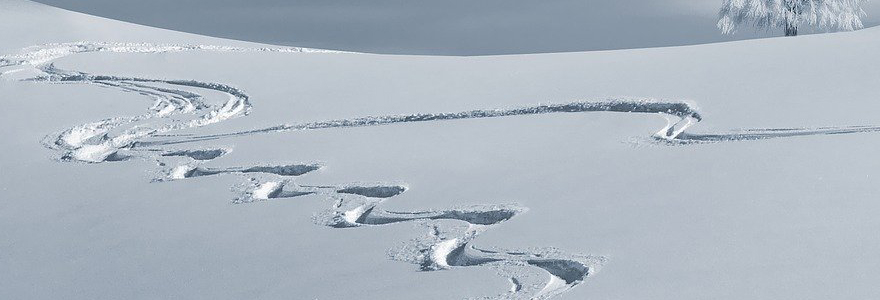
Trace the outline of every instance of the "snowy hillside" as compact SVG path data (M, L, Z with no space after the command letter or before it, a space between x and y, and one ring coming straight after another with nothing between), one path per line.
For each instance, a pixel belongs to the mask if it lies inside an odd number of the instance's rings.
M783 30L756 30L746 27L731 35L720 35L716 23L723 0L558 0L552 2L525 0L446 0L442 1L424 0L399 1L395 0L342 0L326 1L250 0L246 1L176 0L36 0L42 3L94 15L156 27L248 41L375 53L446 55L492 55L622 49L685 45L778 36ZM880 1L869 1L862 6L867 15L862 19L869 27L880 22ZM802 35L812 31L805 27L800 30ZM855 0L833 0L851 3ZM736 0L744 4L750 1Z
M145 27L66 11L22 0L0 0L0 139L0 285L0 299L480 299L878 299L880 238L876 238L880 161L872 159L880 142L879 105L880 30L668 48L556 54L458 57L359 54L238 42Z

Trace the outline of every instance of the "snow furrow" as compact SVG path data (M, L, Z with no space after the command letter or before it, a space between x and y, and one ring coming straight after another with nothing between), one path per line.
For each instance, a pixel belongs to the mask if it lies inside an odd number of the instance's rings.
M247 94L236 88L223 84L185 80L166 80L98 75L64 71L50 65L40 68L46 75L31 80L59 83L72 83L95 84L150 96L156 100L149 113L137 116L81 125L47 136L43 142L54 149L63 150L62 159L86 162L103 162L129 148L142 139L180 129L205 126L225 120L246 115L251 108ZM207 102L199 94L190 91L160 87L155 85L167 85L187 89L192 88L213 90L227 94L229 99L216 99Z
M547 299L565 292L579 284L598 271L605 261L603 257L566 254L554 248L519 251L495 251L479 249L471 246L471 242L480 234L528 210L515 204L473 206L459 208L410 212L394 212L381 209L381 203L406 191L407 186L384 184L371 185L321 186L299 186L292 182L286 181L269 181L251 184L234 202L243 203L316 194L320 194L336 200L329 209L314 216L317 224L337 228L370 227L406 222L424 223L432 226L429 234L422 238L418 238L392 251L392 259L414 263L423 271L434 271L457 267L490 267L495 268L514 283L514 288L493 298L499 299ZM458 221L466 224L464 228L449 225L444 221ZM534 276L536 269L543 272L544 276Z
M670 102L660 101L648 98L616 98L603 101L580 101L558 104L546 104L506 109L472 110L459 112L435 113L424 113L404 115L371 116L304 123L298 124L285 124L259 129L231 133L196 136L183 136L176 138L141 143L137 146L168 145L266 133L293 131L392 125L392 124L491 118L560 113L608 112L635 113L647 113L660 114L667 117L669 124L657 133L655 137L668 140L673 140L686 129L702 119L701 115L693 108L685 102Z
M840 127L800 128L756 129L750 129L737 132L723 133L690 133L684 132L677 137L673 142L680 143L711 143L718 142L739 141L758 140L782 138L824 135L833 135L867 133L880 132L880 126L842 126Z
M94 84L142 94L157 100L149 113L132 117L119 117L77 126L46 137L43 143L50 148L63 151L61 159L85 162L98 162L119 160L130 155L121 153L138 140L175 130L208 125L248 114L251 107L246 93L229 85L191 80L172 80L94 75L78 72L69 72L55 68L52 61L75 54L97 52L122 53L157 53L195 51L228 52L283 52L296 53L319 52L339 52L326 50L294 47L263 47L255 48L203 45L88 42L46 44L25 48L17 54L0 56L0 78L61 83L79 83ZM201 95L185 90L193 88L218 91L229 95L229 99L212 104L203 103ZM167 117L189 114L196 114L187 118L171 119ZM9 76L20 73L24 74L22 78ZM166 88L156 85L169 85L177 88Z
M496 297L500 299L546 299L562 293L579 284L598 270L605 261L603 257L568 255L551 248L542 250L513 252L480 250L469 245L481 233L524 213L528 209L513 204L469 207L411 212L394 212L381 209L381 203L406 191L408 187L400 185L355 185L342 187L327 186L315 188L299 187L306 191L325 194L336 200L331 208L315 217L316 223L336 228L344 228L386 225L405 222L426 222L434 224L430 233L426 238L417 239L396 251L392 258L417 264L424 271L440 270L455 267L466 267L487 266L507 269L507 277L516 284L512 290ZM550 277L542 283L536 285L536 279L528 277L530 267L542 270ZM465 229L446 226L440 221L459 221L467 224ZM256 196L261 186L250 193ZM532 282L524 287L521 282Z
M225 174L240 173L259 173L272 174L282 176L300 176L310 172L315 171L321 168L321 164L293 164L289 165L269 165L244 167L213 168L187 165L183 165L175 167L167 172L165 177L157 181L172 180Z
M196 160L212 160L227 154L231 151L227 149L194 149L192 150L182 150L168 151L159 155L166 157L187 157Z

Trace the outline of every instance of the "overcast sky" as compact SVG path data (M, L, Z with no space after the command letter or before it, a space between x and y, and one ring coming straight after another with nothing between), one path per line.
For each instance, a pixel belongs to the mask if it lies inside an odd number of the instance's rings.
M777 35L782 33L759 31L745 27L735 36L722 36L715 27L717 10L722 0L308 0L37 0L43 3L85 13L147 25L214 36L276 44L385 53L464 55L551 52L634 48L690 44ZM873 1L868 6L867 24L874 25L880 18L880 1Z

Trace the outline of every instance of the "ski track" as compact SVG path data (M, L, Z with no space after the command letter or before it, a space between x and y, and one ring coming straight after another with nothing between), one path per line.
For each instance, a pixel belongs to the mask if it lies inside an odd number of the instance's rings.
M300 176L310 172L315 171L321 168L321 164L292 164L288 165L268 165L262 166L240 167L214 168L192 165L181 165L168 170L163 178L157 179L157 181L173 180L206 176L237 173L241 174L248 173L259 173L272 174L282 176Z
M560 113L606 112L647 113L661 114L668 118L668 124L653 136L665 140L673 140L687 128L702 119L701 115L687 104L682 102L659 102L652 99L638 98L619 98L602 101L578 101L560 104L543 104L532 106L506 109L474 110L460 112L377 116L371 116L348 119L342 119L296 124L285 124L259 129L231 133L197 136L166 136L165 140L139 142L136 146L157 146L186 143L257 134L293 131L359 127L378 126L402 123L408 123L470 119L493 118Z
M196 160L212 160L227 154L231 151L229 149L204 149L182 150L177 150L167 151L159 155L166 157L187 157Z
M418 224L426 228L426 235L411 240L389 251L390 258L415 264L423 271L443 270L448 268L482 266L494 268L511 282L510 291L488 298L499 299L548 299L566 292L597 272L605 262L605 257L566 253L551 247L515 251L478 248L472 244L478 235L529 210L516 204L478 205L445 209L405 212L382 210L382 203L405 192L409 188L401 184L362 184L307 186L297 185L292 178L316 171L323 167L320 163L267 165L244 167L204 167L199 163L216 159L230 152L230 148L186 149L166 149L165 146L232 137L277 132L388 125L393 124L560 113L609 112L661 114L668 124L652 136L661 142L674 145L807 136L878 132L880 126L857 126L810 128L750 129L737 132L696 134L684 131L703 117L685 102L660 102L649 99L610 99L606 101L582 101L504 109L480 110L446 113L375 116L295 124L285 124L261 129L202 136L174 135L172 131L204 126L247 115L252 107L247 93L230 85L192 80L174 80L89 74L56 68L52 63L56 59L79 53L100 52L123 53L153 53L195 51L231 52L339 52L295 47L250 48L198 45L164 45L137 43L76 42L44 45L26 48L19 54L0 56L0 78L61 84L89 84L143 95L154 100L147 113L135 116L110 118L75 126L46 136L43 141L46 147L58 151L61 160L94 163L129 160L133 158L152 159L164 167L163 159L182 158L190 161L165 170L156 181L181 180L197 177L228 174L250 174L250 178L236 188L238 195L232 200L236 204L313 195L321 195L334 201L328 209L315 215L315 224L338 228L379 227L399 223ZM207 99L200 94L203 89L227 94L227 99Z

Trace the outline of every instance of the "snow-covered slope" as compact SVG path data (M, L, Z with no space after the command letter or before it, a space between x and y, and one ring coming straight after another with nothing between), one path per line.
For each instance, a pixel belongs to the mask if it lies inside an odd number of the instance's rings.
M876 119L880 73L877 69L880 31L871 29L848 33L645 50L478 57L394 56L335 52L237 42L149 28L78 14L18 0L2 0L0 110L0 228L0 299L78 299L314 299L456 299L460 298L681 299L875 299L880 239L875 237L878 163L871 158L880 139Z

